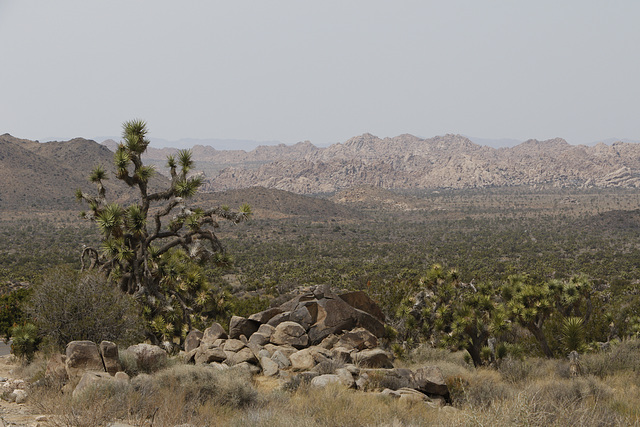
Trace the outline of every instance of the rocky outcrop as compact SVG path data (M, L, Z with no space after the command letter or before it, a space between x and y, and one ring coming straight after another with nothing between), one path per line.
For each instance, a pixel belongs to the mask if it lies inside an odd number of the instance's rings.
M593 147L571 145L559 138L544 141L528 140L514 147L496 149L478 145L459 135L448 135L425 139L409 135L381 139L370 134L364 134L339 144L306 152L298 151L298 157L279 156L259 167L237 164L221 171L208 180L205 188L218 190L258 186L279 189L301 194L330 193L358 186L366 186L394 189L474 188L504 186L602 187L640 187L640 144L618 142L611 145L599 144Z
M237 330L228 337L220 332L222 326L214 324L206 330L199 346L189 350L185 347L184 360L189 363L207 364L218 369L241 368L286 382L307 383L312 387L324 387L334 384L366 390L387 388L401 398L433 402L436 397L444 401L448 398L448 389L438 368L426 367L414 371L394 368L392 354L380 345L385 334L384 315L375 302L362 292L340 293L326 285L301 289L296 297L280 305L245 318L233 317L228 328ZM217 339L205 339L208 335ZM219 331L214 334L206 331Z

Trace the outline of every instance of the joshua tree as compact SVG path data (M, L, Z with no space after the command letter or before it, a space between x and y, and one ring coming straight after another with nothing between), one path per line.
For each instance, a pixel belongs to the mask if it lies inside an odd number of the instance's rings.
M148 146L146 122L135 120L123 124L123 141L119 144L114 156L117 178L127 184L137 194L137 201L127 206L107 201L103 180L109 179L103 166L96 166L89 178L97 187L97 195L93 196L78 190L76 194L78 200L88 203L89 211L81 214L98 225L103 238L101 250L85 246L82 255L82 268L99 268L124 292L134 295L142 304L145 315L151 320L152 339L170 341L175 337L184 337L184 331L190 329L193 316L206 311L215 299L200 266L207 261L221 263L228 262L224 249L214 232L220 218L237 223L247 220L252 213L248 205L241 206L239 212L234 212L223 206L209 209L190 209L185 201L193 196L202 184L202 176L189 176L193 163L190 150L180 150L176 156L168 156L167 163L171 178L171 184L164 190L150 193L148 184L155 171L153 167L143 165L141 158Z

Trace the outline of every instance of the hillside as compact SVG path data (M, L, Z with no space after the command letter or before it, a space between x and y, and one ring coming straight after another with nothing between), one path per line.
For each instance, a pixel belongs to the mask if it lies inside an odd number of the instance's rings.
M8 134L0 135L0 207L4 210L26 210L79 209L79 205L75 203L75 189L80 188L86 191L95 190L87 178L96 165L103 165L111 178L105 182L106 191L118 198L126 197L128 193L126 186L114 178L113 152L94 141L78 138L69 141L41 143L16 138ZM151 181L151 188L159 188L167 183L167 179L158 173Z

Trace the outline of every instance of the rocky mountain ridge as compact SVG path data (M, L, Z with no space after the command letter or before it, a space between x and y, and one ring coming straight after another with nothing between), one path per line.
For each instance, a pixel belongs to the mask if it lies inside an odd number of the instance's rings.
M591 147L571 145L561 138L544 141L528 140L514 147L497 149L475 144L467 138L459 135L448 135L425 139L406 134L391 138L382 139L370 134L364 134L342 143L323 148L308 149L303 155L298 149L297 155L280 156L257 167L229 167L208 178L205 188L210 191L256 186L275 188L302 194L331 193L356 186L364 185L389 189L431 189L450 188L454 189L511 186L596 187L640 187L640 144L619 142L609 145L601 143Z

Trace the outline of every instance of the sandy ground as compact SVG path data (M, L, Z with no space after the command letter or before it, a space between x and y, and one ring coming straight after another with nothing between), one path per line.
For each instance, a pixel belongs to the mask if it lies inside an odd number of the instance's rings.
M47 422L39 422L35 420L42 414L36 413L34 409L28 404L19 404L8 402L4 399L0 399L0 427L17 426L27 426L32 427L39 426L43 427L49 425ZM0 355L0 378L9 378L14 379L19 378L15 371L19 364L14 361L12 356L8 355Z
M0 341L0 356L4 356L10 354L10 346L2 341Z

